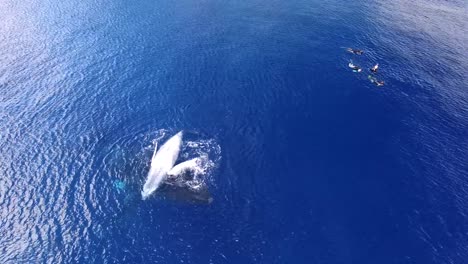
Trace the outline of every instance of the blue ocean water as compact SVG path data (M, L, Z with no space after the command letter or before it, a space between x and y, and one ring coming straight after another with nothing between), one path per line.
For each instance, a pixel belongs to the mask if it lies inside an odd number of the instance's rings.
M467 9L465 1L422 1L264 0L98 1L33 1L2 0L0 10L0 263L361 263L466 263L468 256L468 51ZM204 178L209 193L198 196L165 190L142 202L140 192L148 171L155 141L161 142L182 129L186 134L185 158L204 152L214 163ZM367 80L368 68L377 62L381 68L377 76L387 84L378 88ZM365 69L361 74L351 72L347 65L350 59ZM346 46L365 50L361 57L346 53Z

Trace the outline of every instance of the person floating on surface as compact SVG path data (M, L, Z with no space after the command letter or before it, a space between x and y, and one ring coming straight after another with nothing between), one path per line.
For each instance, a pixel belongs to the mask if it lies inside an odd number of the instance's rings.
M360 72L363 70L358 66L354 65L352 61L350 61L348 65L348 67L352 69L354 73L355 72Z
M365 52L362 50L350 48L347 48L347 51L356 55L361 55Z
M371 68L370 69L371 72L373 73L377 73L379 66L378 62L376 65L375 65Z
M369 79L371 83L375 84L377 86L384 86L385 82L380 80L380 81L375 78L374 76L368 75L368 79Z

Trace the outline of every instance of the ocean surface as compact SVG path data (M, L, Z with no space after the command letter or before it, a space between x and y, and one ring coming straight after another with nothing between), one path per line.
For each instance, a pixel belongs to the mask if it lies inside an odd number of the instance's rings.
M320 0L182 0L178 1L138 0L27 1L1 0L0 5L0 263L190 263L457 264L468 263L468 26L467 3L462 0L368 1ZM185 132L179 162L203 155L208 161L198 175L204 191L183 190L167 184L143 201L140 194L149 169L154 147L163 143L179 131ZM369 68L377 62L381 68L376 77L386 85L378 88L368 80ZM362 57L345 52L347 47L365 50ZM364 69L354 74L348 66L349 59Z

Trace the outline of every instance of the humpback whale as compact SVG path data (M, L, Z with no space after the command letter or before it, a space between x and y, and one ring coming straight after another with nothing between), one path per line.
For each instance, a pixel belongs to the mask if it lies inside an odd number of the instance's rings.
M156 145L152 158L150 169L145 183L142 190L141 194L143 199L148 198L159 186L164 179L168 176L168 172L172 169L178 157L182 143L182 138L183 134L181 130L160 147L159 152Z
M197 172L197 169L200 169L198 165L202 162L202 158L198 157L178 164L171 169L168 173L169 177L175 177L184 173L189 172Z

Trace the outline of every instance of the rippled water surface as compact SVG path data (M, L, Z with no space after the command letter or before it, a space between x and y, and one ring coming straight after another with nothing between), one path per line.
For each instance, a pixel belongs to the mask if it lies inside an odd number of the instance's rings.
M465 263L468 258L468 38L466 1L422 1L264 0L98 1L30 1L2 0L0 6L0 263L419 263ZM162 143L180 130L186 131L180 161L203 155L211 161L202 173L205 191L193 194L168 185L143 202L140 193L150 166L154 143ZM382 66L377 76L387 84L378 88L367 80L368 70L375 62ZM347 66L349 59L364 68L363 73L352 73ZM360 57L345 52L345 47L361 48L366 52Z

